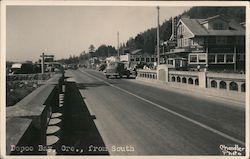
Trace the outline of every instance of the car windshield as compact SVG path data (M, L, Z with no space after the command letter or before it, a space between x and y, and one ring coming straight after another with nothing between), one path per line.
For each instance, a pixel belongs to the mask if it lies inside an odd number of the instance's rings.
M115 62L111 63L107 66L110 67L116 67L117 65L117 63Z

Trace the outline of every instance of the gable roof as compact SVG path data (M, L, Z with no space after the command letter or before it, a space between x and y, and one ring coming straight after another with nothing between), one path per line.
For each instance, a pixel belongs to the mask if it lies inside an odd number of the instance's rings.
M245 34L245 29L240 24L235 21L231 19L224 20L228 22L230 28L233 28L230 30L210 30L205 28L202 24L205 24L203 23L213 19L220 18L224 18L220 16L215 16L210 18L204 19L195 19L185 18L181 18L178 24L181 22L196 36L232 36L236 36L236 35L240 36L244 36Z
M132 56L133 55L140 54L142 50L143 49L139 49L131 51Z
M212 21L218 19L220 19L226 22L230 22L229 21L225 16L221 15L215 15L217 16L210 17L206 19L205 18L202 22L201 20L201 24L208 23L206 22Z

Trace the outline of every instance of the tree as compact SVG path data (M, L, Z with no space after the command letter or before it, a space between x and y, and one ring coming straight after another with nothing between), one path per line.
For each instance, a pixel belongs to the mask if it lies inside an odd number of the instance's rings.
M91 57L95 57L96 56L95 53L95 48L93 44L91 44L89 48L89 55L90 53Z
M91 44L89 48L89 53L91 53L95 52L95 48L93 44Z

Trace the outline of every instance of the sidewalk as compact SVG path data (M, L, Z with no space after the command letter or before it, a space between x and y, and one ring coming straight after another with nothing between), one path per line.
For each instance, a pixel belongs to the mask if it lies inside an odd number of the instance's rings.
M218 102L229 103L234 105L241 109L245 109L245 93L240 93L231 91L219 90L211 88L201 88L197 86L191 87L184 87L188 84L170 83L165 83L161 81L148 79L136 78L136 80L129 80L132 82L154 87L162 89L166 89L166 90L175 92L187 95L198 97L211 100Z
M66 80L65 87L64 104L63 109L62 128L61 145L58 147L61 147L61 151L58 152L58 155L109 155L109 152L103 151L105 152L99 151L89 151L89 147L93 146L98 147L106 147L103 140L94 122L97 118L95 116L91 115L84 100L79 90L84 88L79 84L75 83L73 78L69 78Z

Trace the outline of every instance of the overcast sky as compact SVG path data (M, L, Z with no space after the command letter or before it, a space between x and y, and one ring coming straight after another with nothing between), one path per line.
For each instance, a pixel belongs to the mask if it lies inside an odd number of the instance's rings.
M119 30L120 36L120 42L126 42L130 37L134 37L139 33L153 27L157 27L157 12L156 7L114 7L72 6L7 6L7 60L12 61L23 61L30 60L34 61L38 60L40 54L44 52L47 54L54 54L56 59L66 58L70 55L78 55L83 51L88 51L90 44L93 44L96 48L102 44L107 44L117 47L117 33ZM160 7L160 19L161 23L172 16L176 16L191 7Z

